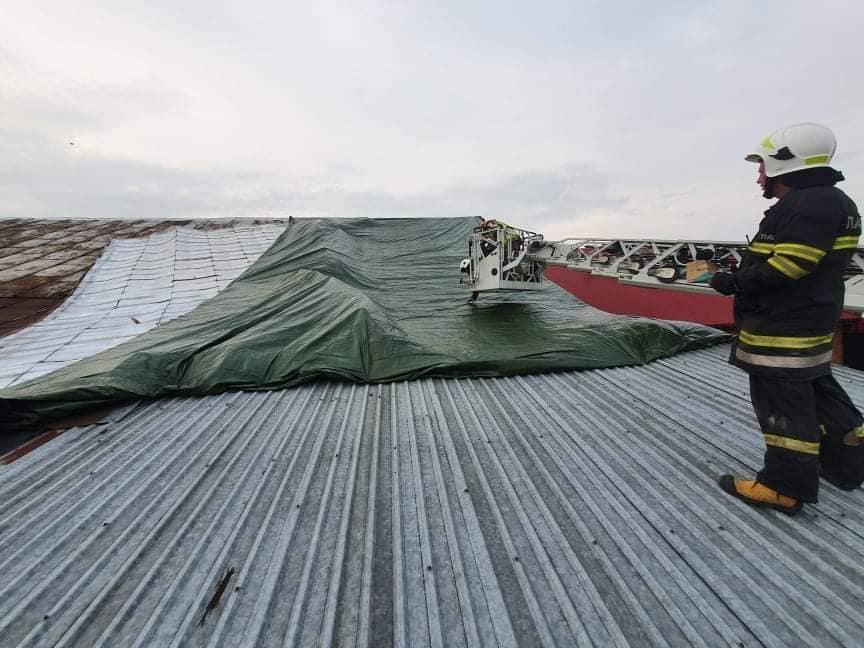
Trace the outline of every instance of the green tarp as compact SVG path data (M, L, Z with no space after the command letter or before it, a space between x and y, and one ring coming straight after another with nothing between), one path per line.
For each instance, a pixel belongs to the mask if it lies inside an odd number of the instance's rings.
M609 315L585 305L552 283L535 292L482 295L476 304L466 304L468 293L459 283L458 267L477 219L430 219L301 220L294 223L261 258L224 291L187 314L123 344L28 383L0 390L0 429L9 430L125 400L176 395L204 395L231 389L257 390L283 388L318 379L383 382L429 376L493 376L638 364L685 350L707 346L727 339L722 332L697 325Z

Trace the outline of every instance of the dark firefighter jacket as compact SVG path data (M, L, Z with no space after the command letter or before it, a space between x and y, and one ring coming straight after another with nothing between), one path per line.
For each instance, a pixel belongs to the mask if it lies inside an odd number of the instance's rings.
M738 288L734 303L735 320L740 334L733 347L730 362L752 374L791 380L809 380L830 372L833 334L840 317L844 300L844 273L857 246L861 230L860 216L853 201L840 190L832 186L815 186L790 191L766 212L756 236L748 247L735 278Z

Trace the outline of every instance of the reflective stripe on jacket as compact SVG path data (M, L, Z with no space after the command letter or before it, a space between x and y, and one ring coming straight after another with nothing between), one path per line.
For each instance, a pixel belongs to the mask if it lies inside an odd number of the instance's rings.
M739 336L733 347L730 362L753 374L797 380L807 380L830 372L833 333L839 320L844 300L844 273L859 242L861 223L855 203L840 190L832 186L817 186L790 191L765 213L758 232L749 246L735 277L740 290L735 299L734 307Z

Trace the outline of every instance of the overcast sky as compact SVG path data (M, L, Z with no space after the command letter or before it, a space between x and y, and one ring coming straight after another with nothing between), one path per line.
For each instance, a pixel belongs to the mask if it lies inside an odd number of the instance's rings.
M787 123L815 120L833 127L840 143L834 165L848 176L842 188L864 203L864 3L836 1L564 1L520 3L496 0L260 2L31 0L3 5L0 27L0 217L141 218L244 216L488 216L556 238L585 235L739 239L753 231L768 203L759 196L754 167L741 159L764 135Z

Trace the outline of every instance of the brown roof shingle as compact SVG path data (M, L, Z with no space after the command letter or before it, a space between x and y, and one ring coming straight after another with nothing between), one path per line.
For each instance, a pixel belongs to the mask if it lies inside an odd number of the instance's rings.
M197 229L219 229L241 224L279 223L283 221L254 219L244 220L228 219L212 220L37 220L9 219L0 221L0 338L41 319L59 305L74 291L80 281L112 239L125 239L145 237L172 227L187 226Z

